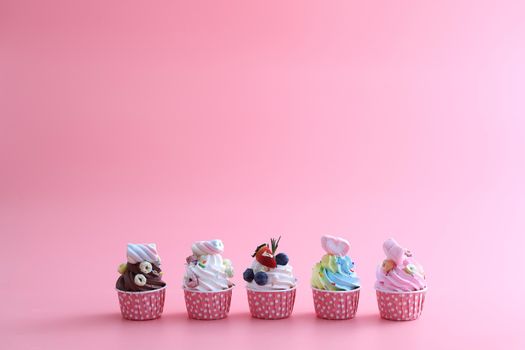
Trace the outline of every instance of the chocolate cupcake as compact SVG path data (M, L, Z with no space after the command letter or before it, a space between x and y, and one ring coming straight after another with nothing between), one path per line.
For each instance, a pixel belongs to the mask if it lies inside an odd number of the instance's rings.
M120 275L116 283L116 287L118 294L122 316L126 319L133 320L147 320L159 318L162 313L164 304L166 284L162 279L161 261L155 244L135 244L129 243L127 249L127 262L120 265L118 269Z

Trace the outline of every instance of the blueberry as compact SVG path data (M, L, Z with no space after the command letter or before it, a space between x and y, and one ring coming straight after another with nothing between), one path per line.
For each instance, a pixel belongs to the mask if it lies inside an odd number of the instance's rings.
M284 253L280 253L276 255L275 258L278 265L287 265L289 261L289 260L288 256Z
M257 284L261 286L266 284L268 281L268 276L265 272L261 271L260 271L255 274L254 279Z
M245 270L243 274L243 279L247 282L252 282L254 278L254 273L253 269L249 268Z

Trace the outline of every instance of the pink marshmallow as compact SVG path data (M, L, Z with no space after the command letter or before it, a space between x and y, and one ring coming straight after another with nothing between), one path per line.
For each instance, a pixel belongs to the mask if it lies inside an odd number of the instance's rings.
M388 259L392 260L393 261L398 265L402 264L402 263L405 258L405 254L406 250L397 243L394 239L390 238L385 241L383 245L383 249Z
M329 235L324 235L321 239L321 243L324 250L329 254L339 256L345 256L349 250L349 242L342 238L336 237Z

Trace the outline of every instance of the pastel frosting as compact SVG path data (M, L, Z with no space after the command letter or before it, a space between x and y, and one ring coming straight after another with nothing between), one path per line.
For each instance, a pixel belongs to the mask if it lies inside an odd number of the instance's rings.
M381 265L376 268L376 281L375 288L387 292L406 292L422 290L427 287L424 270L420 264L412 258L412 253L397 243L394 239L390 238L383 243L383 248L386 258Z
M268 290L284 290L293 288L296 284L297 280L293 273L293 268L290 264L284 265L278 265L274 268L269 268L259 263L258 261L254 260L251 267L254 273L260 272L261 271L266 273L268 277L268 282L264 285L259 285L254 281L247 283L247 287L253 290L267 291Z
M127 248L127 259L128 263L133 264L139 263L145 261L149 262L158 266L160 265L160 258L158 254L156 244L152 243L146 244L140 244L128 243Z
M327 254L322 257L321 261L315 264L312 271L311 284L313 288L331 291L348 291L356 289L360 287L360 281L354 269L355 264L350 257L346 255L349 249L349 242L342 238L326 235L321 238L321 243Z
M230 288L233 284L230 280L233 275L233 267L230 260L223 258L221 254L224 250L224 246L221 240L215 240L195 242L192 246L193 255L187 258L185 277L184 275L183 285L185 289L205 292L218 291Z
M208 255L218 254L222 254L224 250L224 245L221 240L215 239L216 240L204 241L200 241L196 242L192 245L192 249L193 255L197 256Z

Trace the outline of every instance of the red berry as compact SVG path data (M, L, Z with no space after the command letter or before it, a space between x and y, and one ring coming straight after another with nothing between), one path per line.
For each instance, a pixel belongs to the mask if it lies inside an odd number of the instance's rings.
M256 260L261 264L269 268L275 268L277 265L276 261L269 247L265 245L260 248L259 249L256 254Z

